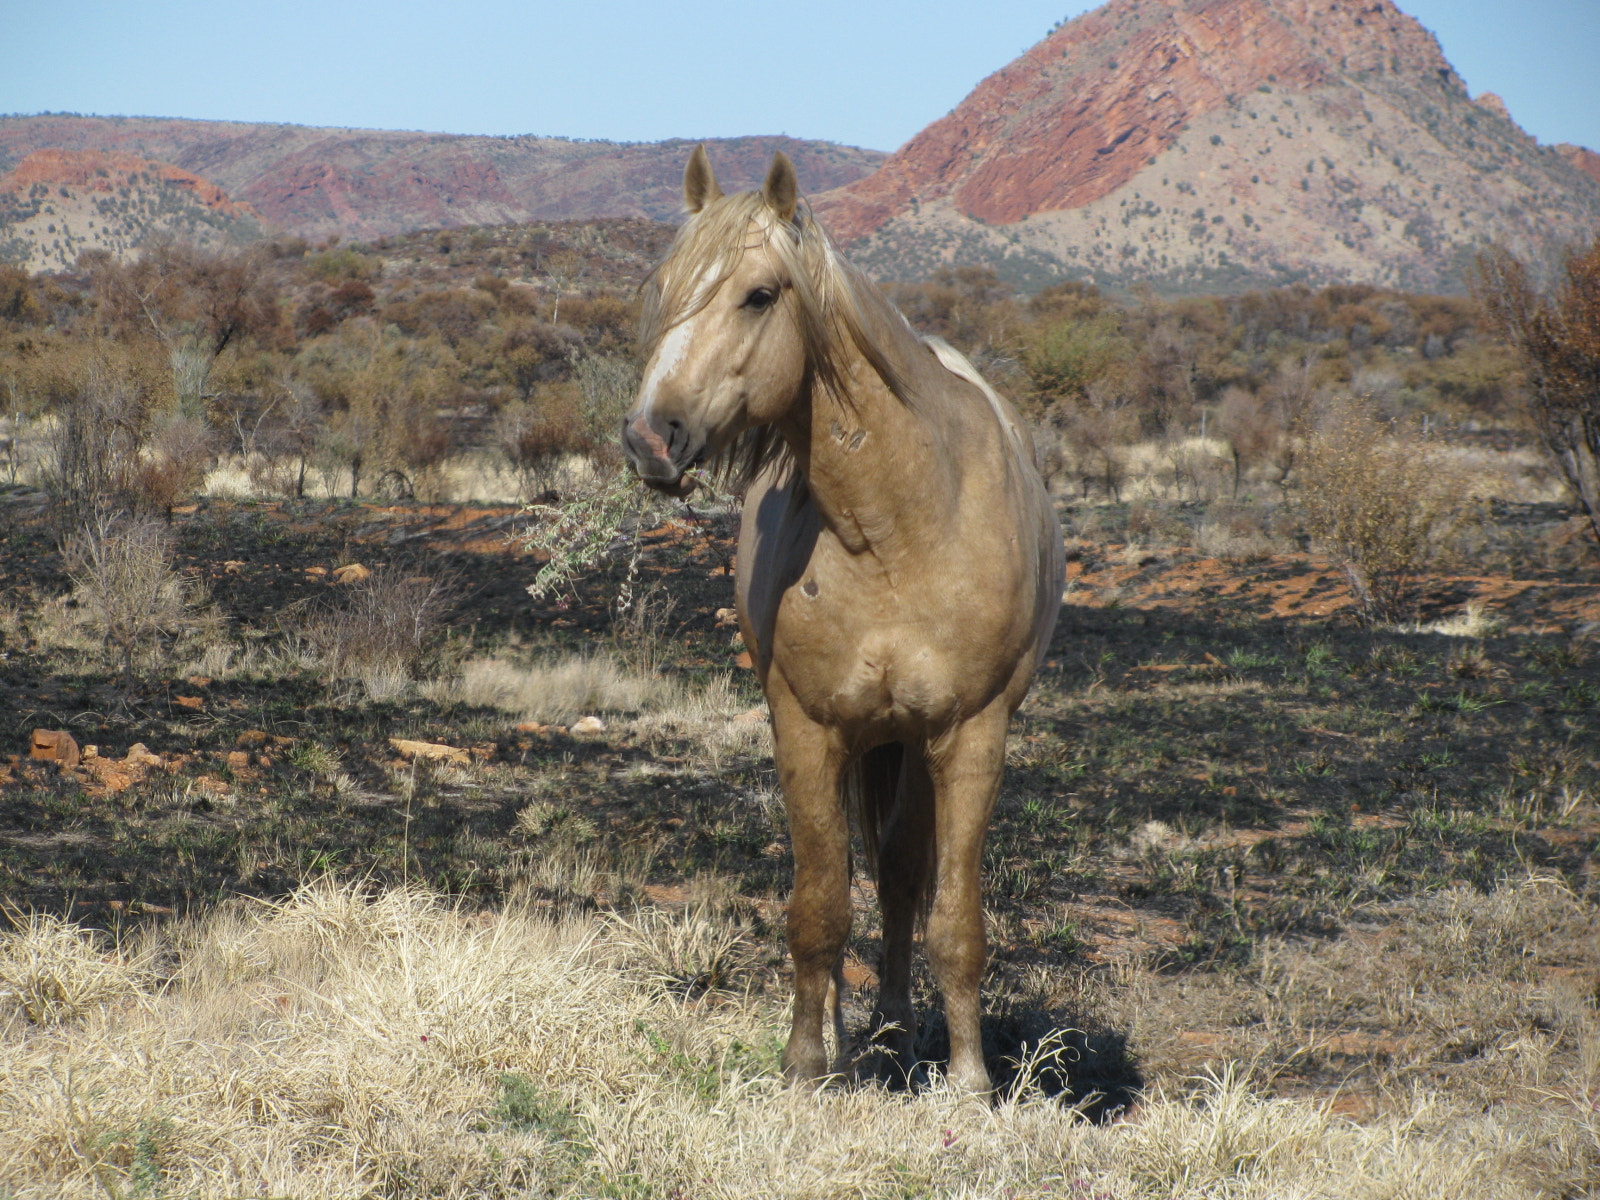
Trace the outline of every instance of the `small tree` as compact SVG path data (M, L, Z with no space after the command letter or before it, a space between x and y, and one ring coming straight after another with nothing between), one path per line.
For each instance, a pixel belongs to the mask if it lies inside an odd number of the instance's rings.
M1585 514L1592 533L1600 545L1600 239L1586 249L1568 254L1561 280L1552 294L1544 294L1533 285L1527 265L1503 249L1495 249L1479 257L1478 291L1489 317L1524 358L1529 380L1528 413L1544 445L1559 465L1563 478Z
M1116 318L1109 313L1086 318L1074 317L1041 320L1028 328L1021 345L1020 358L1028 378L1033 401L1042 410L1064 405L1071 406L1085 401L1094 385L1125 372L1133 347L1120 332Z
M210 253L176 242L156 242L147 247L136 262L124 266L101 254L85 256L102 317L114 330L153 336L165 350L179 412L188 418L202 418L211 400L210 377L223 351L252 335L268 333L277 323L277 296L267 271L267 255L259 247Z
M94 513L125 504L133 491L149 423L149 401L136 378L117 364L91 361L60 407L51 435L44 479L65 529L75 528L90 520Z
M1312 356L1296 354L1279 362L1274 376L1262 393L1262 399L1272 421L1284 434L1273 442L1268 460L1278 473L1278 486L1284 489L1297 462L1297 456L1319 395Z
M1089 387L1087 397L1058 419L1064 465L1076 478L1083 498L1087 499L1092 487L1098 485L1111 500L1119 502L1128 471L1129 448L1138 436L1138 418L1125 392L1099 381Z
M161 514L171 524L174 506L194 495L203 487L208 470L215 457L217 439L212 429L202 420L176 413L155 425L133 477L133 506L140 515Z
M374 447L378 435L376 427L365 410L353 407L335 413L319 432L316 438L313 455L324 476L327 489L332 492L340 473L348 472L350 483L350 499L359 497L362 473L374 456Z
M576 283L583 273L583 259L573 250L563 250L550 255L545 261L545 276L554 298L550 323L558 326L561 297Z
M1305 526L1314 543L1341 564L1367 620L1396 620L1401 617L1419 571L1433 561L1447 536L1457 528L1466 508L1466 478L1437 448L1405 428L1381 418L1370 399L1351 398L1332 408L1309 437L1296 475Z
M530 502L558 489L564 458L588 445L574 414L570 385L556 385L542 390L538 403L513 403L503 407L497 416L493 429L494 445L517 480L519 498Z
M143 652L160 650L163 638L171 638L193 622L194 604L191 585L172 567L172 539L160 526L149 523L132 523L103 516L90 520L68 544L66 553L69 575L75 585L77 600L92 626L102 635L107 652L119 658L125 686L134 679L136 659Z
M1253 392L1234 385L1224 391L1217 412L1215 429L1228 443L1232 473L1232 497L1237 499L1246 470L1270 459L1286 435L1272 407L1266 404Z
M229 410L238 450L256 487L297 498L304 498L306 478L325 418L321 400L311 388L286 371L268 384L261 398L243 397L245 402Z

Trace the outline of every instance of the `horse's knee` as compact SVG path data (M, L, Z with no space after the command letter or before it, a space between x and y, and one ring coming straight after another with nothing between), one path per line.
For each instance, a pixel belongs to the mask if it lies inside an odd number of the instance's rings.
M949 977L959 978L981 974L987 951L981 913L970 911L967 905L941 904L937 900L927 922L925 944L930 964L942 983Z
M798 911L791 907L786 934L789 951L798 969L832 970L848 938L851 926L850 913L847 904L842 911L830 911L821 913Z

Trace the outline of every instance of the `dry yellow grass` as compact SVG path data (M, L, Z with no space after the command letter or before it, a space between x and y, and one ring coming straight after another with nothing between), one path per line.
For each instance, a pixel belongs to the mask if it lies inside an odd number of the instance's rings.
M530 722L569 724L581 716L596 714L619 717L647 744L676 742L691 745L694 763L716 769L731 756L770 754L770 729L762 709L753 709L739 695L729 674L717 674L700 687L688 688L648 670L633 669L605 653L584 653L530 663L495 657L470 660L454 676L424 684L419 690L437 703L492 707Z
M1527 1197L1572 1193L1573 1175L1544 1184L1526 1168L1526 1139L1594 1158L1597 1119L1574 1103L1552 1103L1537 1129L1493 1106L1462 1110L1420 1091L1377 1125L1356 1126L1317 1104L1261 1096L1235 1070L1196 1080L1188 1093L1151 1096L1123 1123L1099 1127L1029 1092L1005 1097L993 1106L934 1087L910 1098L868 1090L790 1088L772 1075L782 1014L757 996L684 986L659 953L681 966L684 938L728 958L730 944L708 916L554 923L527 913L467 914L413 889L367 895L353 887L319 882L279 905L244 904L170 931L143 949L166 963L164 973L119 969L115 986L35 1022L18 994L16 963L71 973L106 952L85 934L42 922L4 937L0 1068L0 1188L10 1197L148 1196L773 1196L1370 1197ZM1513 896L1474 918L1512 938L1549 918L1550 905L1522 914Z
M415 479L416 499L424 503L475 502L517 504L526 499L524 485L499 456L481 451L455 455ZM221 458L205 477L200 491L215 499L266 499L291 493L300 465L297 459L286 459L271 465L258 455L251 458L233 454ZM596 468L587 458L569 454L551 468L546 486L566 493L594 476ZM322 499L349 497L349 477L347 471L314 469L305 472L305 496Z
M457 676L423 685L423 693L443 704L456 703L495 708L524 720L545 723L569 723L581 715L599 713L636 712L666 702L674 690L658 676L632 671L603 653L574 654L544 662L521 663L498 657L474 659L464 664Z

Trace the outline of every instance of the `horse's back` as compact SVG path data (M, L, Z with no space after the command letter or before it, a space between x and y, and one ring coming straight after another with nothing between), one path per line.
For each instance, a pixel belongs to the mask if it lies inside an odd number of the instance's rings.
M967 357L939 338L926 338L925 343L949 376L949 389L967 392L966 405L985 412L997 437L989 472L994 493L978 515L981 521L1007 524L1020 536L1031 539L1036 556L1032 595L1018 594L1018 607L1031 603L1037 657L1042 658L1050 642L1060 607L1065 564L1060 522L1040 472L1032 438L1016 409L991 386Z

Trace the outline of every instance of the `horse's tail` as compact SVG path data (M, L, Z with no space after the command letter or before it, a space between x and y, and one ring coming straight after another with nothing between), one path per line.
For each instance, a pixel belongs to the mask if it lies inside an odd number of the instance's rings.
M852 761L843 774L843 795L848 808L853 811L861 834L867 868L881 890L886 886L910 888L915 907L924 919L932 903L935 878L935 850L932 784L923 762L897 741L873 748ZM883 877L885 867L895 878L886 881Z

